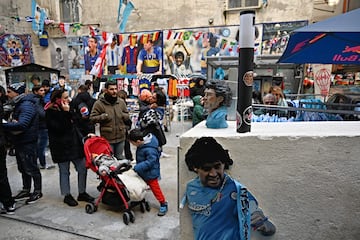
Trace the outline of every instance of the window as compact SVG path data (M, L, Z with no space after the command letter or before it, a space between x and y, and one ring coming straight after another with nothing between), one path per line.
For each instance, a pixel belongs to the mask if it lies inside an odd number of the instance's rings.
M247 8L249 9L260 8L261 6L260 0L227 0L227 8L228 10L237 9L242 9Z
M60 0L60 4L61 20L63 22L79 22L79 0Z

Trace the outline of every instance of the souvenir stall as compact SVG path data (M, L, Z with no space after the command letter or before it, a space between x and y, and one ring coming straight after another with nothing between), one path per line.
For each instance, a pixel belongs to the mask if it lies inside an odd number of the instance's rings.
M360 35L359 27L360 13L360 9L356 9L295 30L290 37L288 45L277 63L289 63L306 64L304 70L304 91L318 95L322 98L323 104L326 109L332 108L349 112L341 115L344 119L353 120L355 116L359 116L359 113L355 111L359 102L359 90L358 85L359 81L360 63L357 51L358 47L354 39L359 39Z
M112 75L106 75L100 80L103 84L108 80L115 80L118 85L118 90L122 90L126 91L128 95L127 104L134 127L138 120L137 118L139 113L138 96L143 89L148 89L153 92L156 84L160 88L164 89L167 96L167 102L165 110L164 123L170 131L170 123L173 119L176 121L182 121L191 119L190 107L192 106L192 102L190 98L189 83L189 78L177 78L172 75L162 75L144 74L140 76L132 74L122 75L124 74L116 74Z
M283 64L280 66L274 63L277 61L278 57L272 56L267 57L263 56L255 58L254 76L253 91L260 93L261 99L264 94L269 92L270 87L275 85L280 86L284 89L285 92L292 93L297 93L300 82L298 77L294 79L294 75L296 75L297 66L294 64ZM229 109L228 118L230 120L236 120L236 114L237 91L238 85L238 72L239 58L237 57L223 56L207 57L207 65L208 63L207 74L209 79L224 79L229 85L232 91L232 97L233 95L232 103Z
M12 83L21 82L25 81L27 88L28 91L31 91L32 85L31 81L30 80L32 76L37 75L40 79L41 81L45 79L49 80L53 78L54 77L58 78L60 71L56 69L50 68L40 65L33 63L29 63L31 64L26 64L21 66L13 67L4 70L5 74L6 80L7 85Z

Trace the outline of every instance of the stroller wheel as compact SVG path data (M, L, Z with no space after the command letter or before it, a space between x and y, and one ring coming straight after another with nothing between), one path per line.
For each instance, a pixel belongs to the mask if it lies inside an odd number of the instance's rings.
M140 210L143 214L145 211L145 209L146 207L144 202L141 202L140 205Z
M127 226L129 224L130 220L130 214L128 212L124 212L123 217L123 221Z
M146 200L145 205L145 207L146 211L150 212L151 209L149 204Z
M132 211L129 212L130 216L130 222L133 223L135 222L135 213Z
M88 203L87 205L86 203L85 209L86 213L91 214L97 210L95 205L92 203Z

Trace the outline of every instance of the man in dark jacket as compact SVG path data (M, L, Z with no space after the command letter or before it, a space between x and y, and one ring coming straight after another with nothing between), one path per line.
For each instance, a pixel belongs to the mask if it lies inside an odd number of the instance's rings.
M88 87L85 85L80 85L78 89L78 93L72 101L71 100L70 107L70 111L72 112L75 122L76 125L80 131L83 136L87 136L87 134L91 133L95 133L95 127L93 123L91 123L89 118L90 116L91 111L95 101L90 95L88 91Z
M33 94L25 95L25 83L21 82L22 83L14 83L8 86L7 94L10 103L14 105L14 110L11 118L8 122L3 124L3 128L9 135L11 140L15 147L16 157L19 172L22 174L23 186L23 190L19 192L20 193L13 198L20 199L28 198L25 203L34 203L42 197L42 179L40 171L37 164L37 151L36 153L37 146L39 121L36 106L37 102ZM34 183L34 192L30 194L31 186L31 178Z
M5 138L2 126L2 122L0 124L0 202L2 203L3 207L1 210L2 213L3 211L7 214L14 214L15 210L15 202L12 196L11 188L10 187L7 174L6 159L6 147ZM2 121L3 119L3 103L0 99L0 120ZM0 98L2 98L4 93L0 90Z
M39 130L38 135L37 152L37 156L39 160L40 165L40 169L50 169L55 167L54 165L46 163L46 156L45 154L46 148L48 144L48 132L46 124L45 116L45 112L44 108L45 104L44 99L45 94L45 90L43 86L37 85L39 86L34 86L32 89L33 94L37 101L37 103L36 107L39 117Z

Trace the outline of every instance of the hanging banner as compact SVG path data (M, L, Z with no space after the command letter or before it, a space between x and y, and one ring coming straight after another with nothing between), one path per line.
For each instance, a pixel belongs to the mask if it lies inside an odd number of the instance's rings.
M78 37L68 37L66 38L67 42L67 51L69 75L69 79L80 79L82 75L84 75L85 71L84 69L85 65L84 58L85 53L85 49L83 43L83 39Z
M314 74L314 90L315 94L321 94L322 97L319 98L323 99L328 96L331 82L331 77L332 65L330 64L313 64L312 66Z
M66 38L50 38L49 41L49 48L51 51L51 67L60 71L60 75L61 75L65 76L69 74L68 53L68 49L67 45ZM51 79L53 83L57 83L57 79L54 77L55 78Z
M287 45L291 32L296 29L307 25L309 23L306 21L294 21L290 22L286 22L268 23L263 24L262 55L282 55Z
M239 30L239 26L225 26L221 27L199 28L172 30L163 30L164 54L164 68L166 74L172 74L179 77L189 76L193 74L201 74L205 76L207 75L207 58L214 56L230 56L237 57L239 54L239 45L238 40ZM263 29L261 24L257 24L255 27L255 38L254 55L260 55ZM216 78L216 76L207 76L212 78Z
M31 18L32 22L32 29L37 36L41 35L44 30L44 27L45 21L48 17L48 9L42 8L41 7L35 0L32 0L32 14Z

